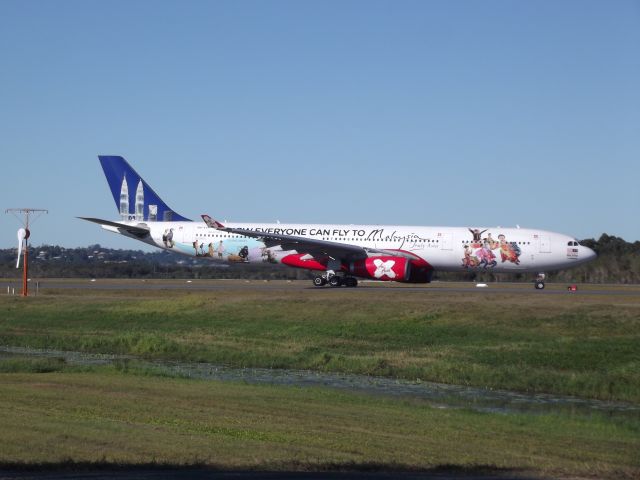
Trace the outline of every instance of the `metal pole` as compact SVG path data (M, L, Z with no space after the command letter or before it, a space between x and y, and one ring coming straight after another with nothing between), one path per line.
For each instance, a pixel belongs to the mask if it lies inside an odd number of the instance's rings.
M29 233L29 213L27 210L25 217L26 217L25 228L27 232L27 237L26 235L25 239L23 263L23 286L22 295L27 298L28 294L28 255Z
M23 259L24 264L23 265L23 281L22 296L26 297L27 295L28 297L28 242L25 242L25 247Z

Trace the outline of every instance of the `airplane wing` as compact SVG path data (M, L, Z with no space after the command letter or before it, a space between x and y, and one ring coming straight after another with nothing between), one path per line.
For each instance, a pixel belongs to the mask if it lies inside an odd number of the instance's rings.
M77 217L77 218L96 223L100 225L112 227L117 228L119 231L128 233L135 236L139 238L143 238L149 235L150 231L149 227L138 225L130 225L122 223L105 220L96 218L84 217Z
M299 253L305 253L311 255L316 258L329 257L333 259L350 260L354 260L376 255L382 255L406 257L410 259L415 259L416 257L409 253L400 251L368 248L355 245L323 240L319 240L305 237L277 234L225 227L222 223L213 219L207 215L201 215L208 227L227 232L259 239L268 247L280 246L284 250L295 250Z

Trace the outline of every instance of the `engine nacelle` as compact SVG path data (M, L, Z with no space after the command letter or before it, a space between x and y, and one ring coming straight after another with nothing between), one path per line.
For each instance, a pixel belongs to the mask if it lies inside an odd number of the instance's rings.
M384 256L377 256L355 261L349 264L349 273L355 276L363 278L368 278L385 281L394 281L403 282L410 281L411 273L411 261L404 257Z

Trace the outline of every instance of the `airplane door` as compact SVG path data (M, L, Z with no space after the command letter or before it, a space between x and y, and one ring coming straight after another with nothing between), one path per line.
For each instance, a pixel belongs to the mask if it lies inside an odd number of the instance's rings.
M539 238L539 249L540 253L549 253L551 252L550 241L549 237L545 235L540 235Z
M440 249L445 250L452 250L453 248L453 243L452 234L450 233L438 233L437 235L437 239L440 244Z

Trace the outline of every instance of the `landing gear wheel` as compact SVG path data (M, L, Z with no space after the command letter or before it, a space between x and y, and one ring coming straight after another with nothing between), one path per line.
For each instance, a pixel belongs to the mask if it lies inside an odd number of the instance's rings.
M535 286L536 289L541 290L545 288L545 283L541 281L536 281Z
M316 287L321 287L325 285L326 285L327 282L326 279L321 276L316 276L315 278L314 276L313 282Z
M342 286L343 283L342 278L336 275L333 275L329 280L329 285L332 287L338 287Z
M344 280L344 285L347 287L354 288L352 287L357 287L358 283L357 279L354 277L346 277Z

